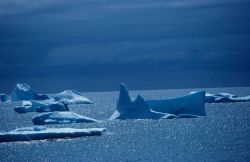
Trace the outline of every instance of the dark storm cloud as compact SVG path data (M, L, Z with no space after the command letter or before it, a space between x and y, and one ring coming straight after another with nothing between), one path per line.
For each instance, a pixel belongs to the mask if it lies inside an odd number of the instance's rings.
M179 70L180 74L192 70L210 71L217 70L222 70L226 73L231 70L239 70L250 71L250 58L249 51L250 31L249 0L224 0L220 1L210 0L190 0L186 1L182 0L176 1L172 0L164 1L159 0L155 1L130 1L78 0L68 1L48 0L36 2L31 0L15 1L4 0L0 2L0 51L1 55L0 64L0 75L5 78L12 77L12 78L25 76L29 77L54 76L73 76L106 74L111 75L121 73L146 75L150 72L160 74L164 71L168 71L168 75L172 75L174 70Z

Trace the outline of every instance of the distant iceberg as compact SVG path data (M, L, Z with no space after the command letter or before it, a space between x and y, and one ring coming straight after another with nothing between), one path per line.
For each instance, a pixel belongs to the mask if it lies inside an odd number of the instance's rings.
M52 101L59 102L66 104L93 104L93 102L87 98L81 95L81 93L76 91L68 90L66 90L60 93L56 94L53 96L51 98Z
M52 102L49 100L41 101L37 101L31 100L29 101L22 101L22 106L16 106L14 109L15 111L19 113L36 112L43 112L60 111L67 111L69 110L67 105L62 103L56 102Z
M245 102L250 101L250 95L242 97L241 97L227 93L222 93L214 94L206 93L205 102L208 103L215 103L230 102Z
M177 106L182 110L179 112L184 112L183 114L177 113L179 114L172 114L163 112L159 112L152 110L150 105L139 95L137 97L133 102L131 99L127 88L124 84L120 84L120 93L115 112L113 114L110 119L112 120L115 119L123 119L121 120L130 119L164 119L183 118L190 118L199 117L199 115L204 113L197 113L199 114L192 113L188 114L189 111L182 111L183 106L175 105L172 106ZM200 109L204 109L204 106L202 104L198 106L203 106ZM169 108L167 107L163 107L165 111L165 108ZM204 102L204 98L202 101Z
M74 123L87 122L85 123L93 122L97 122L97 120L80 115L72 112L48 112L50 113L46 113L40 114L34 117L33 118L32 120L34 124L38 125L51 124L65 124Z
M27 84L18 83L15 87L14 90L13 90L11 95L12 101L29 100L45 100L50 98L46 95L44 94L39 94L36 92Z
M0 96L0 102L4 102L8 101L8 97L9 99L8 95L1 93Z
M0 132L0 142L8 142L23 141L40 140L49 139L68 138L73 138L87 136L97 136L102 135L102 134L105 130L105 128L92 128L86 129L66 128L53 128L39 127L35 126L37 127L28 127L16 129L9 132Z

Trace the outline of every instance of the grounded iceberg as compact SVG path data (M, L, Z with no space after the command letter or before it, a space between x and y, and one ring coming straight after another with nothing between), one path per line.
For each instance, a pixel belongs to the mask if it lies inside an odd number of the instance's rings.
M105 130L105 128L93 128L85 129L65 128L55 128L37 127L24 127L26 128L21 128L13 130L9 132L0 132L0 142L6 142L23 141L40 140L49 139L68 138L73 138L87 136L97 136L102 134Z
M250 101L250 95L248 96L241 97L227 93L222 93L214 94L206 93L205 102L208 103L214 103L229 102L243 102ZM195 92L190 92L193 93Z
M62 92L54 95L55 96L52 96L51 100L57 102L59 102L67 104L92 104L93 102L87 98L81 95L81 93L76 91L66 90Z
M52 124L67 124L72 123L89 122L97 122L97 120L80 115L72 112L51 112L47 113L44 113L36 116L32 118L33 123L37 125Z
M187 114L193 115L204 116L206 115L205 110L205 105L204 101L205 97L205 92L203 91L200 91L193 93L185 96L167 99L155 100L148 100L146 101L149 105L152 110L159 112L167 113L176 115Z
M4 102L8 101L8 95L1 93L0 96L0 102Z
M45 100L50 98L48 96L43 94L39 94L32 89L28 84L23 84L19 83L15 86L14 90L13 90L11 95L12 101L29 100Z
M163 119L182 118L190 118L197 117L201 114L189 113L191 114L186 113L189 111L182 111L185 113L181 114L180 113L176 114L177 115L163 112L159 112L152 110L149 104L139 95L137 97L134 101L132 101L129 95L127 87L123 84L121 84L120 87L120 92L118 101L116 109L110 119L136 119ZM202 105L202 104L198 106L203 106L199 109L204 109L204 104ZM183 107L180 106L178 107L183 108ZM204 102L204 98L202 101Z
M16 106L14 109L15 111L19 113L36 112L43 112L60 111L67 111L69 110L67 105L62 103L56 102L51 102L50 100L40 101L36 101L32 100L30 101L22 101L22 106Z

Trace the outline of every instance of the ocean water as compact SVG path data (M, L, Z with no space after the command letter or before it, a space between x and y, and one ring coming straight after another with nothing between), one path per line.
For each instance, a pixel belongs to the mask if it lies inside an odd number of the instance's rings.
M200 118L178 119L152 120L127 120L121 121L117 120L113 121L108 120L115 109L116 101L118 97L118 92L95 92L91 93L84 93L82 94L96 103L92 105L80 105L70 106L70 111L100 120L100 122L88 124L82 123L63 125L50 125L47 127L70 127L81 128L104 127L108 130L101 136L54 140L45 140L26 142L18 142L0 143L0 161L38 161L117 161L201 161L221 161L225 162L238 161L250 161L250 102L232 103L222 103L206 104L206 108L207 116ZM184 95L194 90L204 90L210 93L226 92L241 96L250 95L250 87L242 87L240 88L222 88L200 89L194 89L131 91L130 94L134 97L139 93L146 99L154 99L167 98ZM9 103L0 103L0 130L8 131L20 127L33 126L31 119L36 113L19 114L13 111L13 107L21 102Z

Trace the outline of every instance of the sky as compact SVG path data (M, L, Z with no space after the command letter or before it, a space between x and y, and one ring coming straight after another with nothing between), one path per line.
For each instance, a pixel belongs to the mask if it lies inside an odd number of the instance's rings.
M43 92L56 92L66 89L76 89L82 91L101 91L118 90L120 82L124 82L132 89L153 89L215 87L250 86L250 0L128 0L124 1L118 0L45 0L41 1L27 0L0 0L0 92L9 93L17 82L26 82L36 89Z

